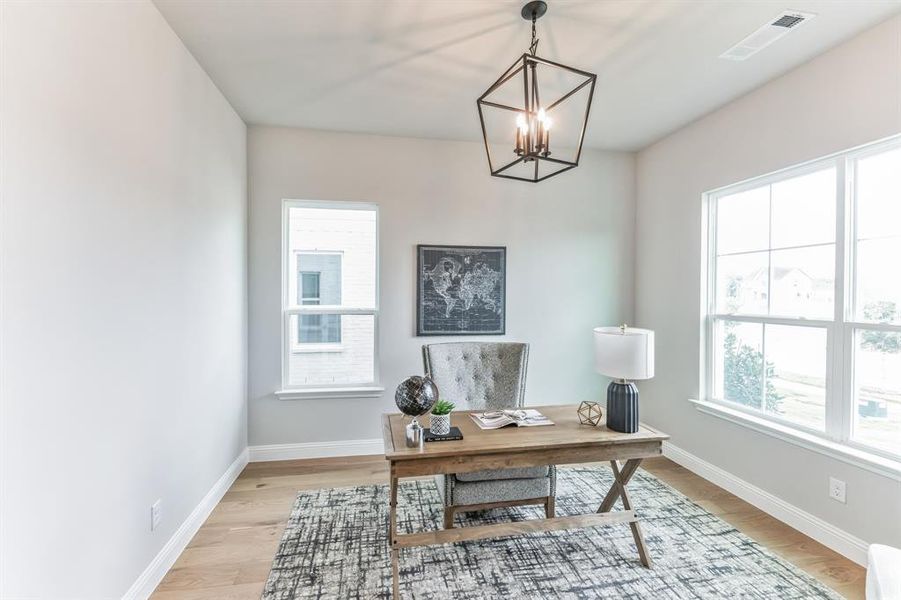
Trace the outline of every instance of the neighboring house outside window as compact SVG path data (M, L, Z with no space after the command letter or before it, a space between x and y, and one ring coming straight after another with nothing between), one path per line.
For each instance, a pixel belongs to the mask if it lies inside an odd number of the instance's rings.
M337 306L341 304L341 253L311 253L299 252L296 258L298 273L298 297L300 297L302 306L311 306L326 305ZM302 315L298 322L297 344L341 344L341 320L339 315Z
M378 300L377 287L377 207L366 203L285 200L283 216L284 238L282 308L283 329L282 388L276 395L283 397L375 395L378 387L377 350Z
M707 231L707 268L704 299L706 312L703 354L702 410L718 411L717 405L750 417L748 423L772 423L774 427L815 441L819 439L884 463L901 466L901 279L901 138L895 138L705 194Z

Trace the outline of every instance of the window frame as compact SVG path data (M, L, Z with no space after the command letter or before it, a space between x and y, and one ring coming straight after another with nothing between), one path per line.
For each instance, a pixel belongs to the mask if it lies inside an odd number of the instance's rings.
M862 460L894 475L901 473L901 455L860 442L853 437L857 411L856 385L854 375L857 331L868 329L901 333L901 325L872 323L857 320L855 267L857 210L855 166L858 159L901 147L901 134L710 191L702 194L701 354L698 409L756 428L764 429L778 437L794 437L829 450L853 456L855 464ZM717 202L722 197L769 185L829 168L835 168L835 246L833 319L721 313L716 312ZM716 325L721 321L814 327L826 330L825 430L820 431L766 412L714 397ZM765 335L761 351L766 357ZM769 231L772 236L772 212ZM773 300L768 293L768 303Z
M281 318L280 322L281 374L281 388L274 393L276 397L284 400L330 398L358 398L381 397L384 388L380 385L379 334L380 264L380 217L378 205L370 202L326 200L309 200L283 199L281 215L282 222L281 249ZM290 232L290 212L291 208L309 208L370 211L374 213L375 221L375 278L374 303L372 307L317 305L295 306L290 303L291 287L291 269L297 270L297 254L343 254L342 251L320 249L292 251L289 246ZM296 352L290 323L292 316L305 314L354 315L373 316L373 380L333 384L288 385L289 357ZM340 351L342 344L303 344L304 348L298 352L317 352ZM345 274L342 266L342 289Z

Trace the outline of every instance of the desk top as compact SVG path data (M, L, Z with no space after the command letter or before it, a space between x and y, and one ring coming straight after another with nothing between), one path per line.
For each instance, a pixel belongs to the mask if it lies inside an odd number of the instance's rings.
M382 427L385 455L388 460L409 460L424 458L498 453L518 450L557 449L580 447L594 447L646 442L661 442L668 439L668 435L641 424L638 431L630 434L613 431L607 428L603 419L599 426L583 425L579 422L577 411L578 405L535 406L525 407L536 409L553 421L555 425L524 427L511 426L494 430L483 430L474 422L469 413L482 411L456 411L452 413L451 424L460 428L465 439L457 441L426 442L422 448L407 448L405 442L405 427L411 419L399 413L383 414ZM428 417L424 415L420 420L424 427L428 424Z

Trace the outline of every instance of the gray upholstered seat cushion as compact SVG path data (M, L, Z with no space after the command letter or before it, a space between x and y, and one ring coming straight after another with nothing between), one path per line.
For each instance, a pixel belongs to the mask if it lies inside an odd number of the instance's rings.
M526 467L491 470L484 470L466 473L456 474L455 476L458 482L467 482L493 480L520 479L521 478L526 479L530 478L547 477L549 470L547 466L538 466L536 467Z

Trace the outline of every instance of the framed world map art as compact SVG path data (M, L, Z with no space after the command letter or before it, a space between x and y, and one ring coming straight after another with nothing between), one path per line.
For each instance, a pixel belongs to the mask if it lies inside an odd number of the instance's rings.
M417 336L442 335L501 335L505 333L505 301L506 247L445 246L419 245L417 251Z

